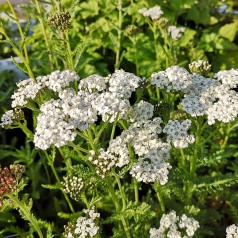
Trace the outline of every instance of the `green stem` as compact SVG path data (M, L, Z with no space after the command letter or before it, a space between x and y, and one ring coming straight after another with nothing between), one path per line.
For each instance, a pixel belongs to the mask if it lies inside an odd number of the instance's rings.
M90 128L88 128L86 132L88 136L88 141L92 149L96 152L97 152L97 149L94 143L94 141Z
M227 127L225 131L225 135L224 140L221 146L222 150L223 149L226 147L229 137L229 136L231 129L231 125L230 121L227 125Z
M190 173L193 177L195 176L196 166L198 158L198 154L201 142L201 136L202 130L200 129L202 129L200 120L198 119L197 123L197 127L195 143L194 148L195 146L194 151L194 153L191 159L190 166Z
M156 22L153 22L152 28L154 39L154 44L156 59L156 64L155 64L158 71L160 68L160 58L159 54L158 41L158 36L159 38L158 31L156 26Z
M17 16L15 11L12 5L9 0L7 0L8 3L11 11L14 17L14 19L18 27L18 28L22 42L23 50L24 54L21 52L11 40L8 36L5 35L6 38L9 42L13 48L14 52L20 57L24 64L27 69L28 75L33 79L35 79L34 75L29 64L29 58L27 48L24 42L24 38L25 38Z
M70 70L75 70L74 65L73 55L72 52L70 42L68 31L67 29L64 33L66 44L67 48L67 52L68 58L67 56L68 60L68 66Z
M110 140L113 140L115 133L115 131L118 119L119 115L119 112L118 112L114 121L111 133Z
M134 192L135 200L135 204L138 204L139 202L139 184L137 180L136 179L132 179L134 180Z
M67 169L67 173L68 171L71 176L72 172L72 170L71 172L72 166L72 162L70 158L65 156L64 155L64 154L61 148L58 148L59 151L62 157L65 162L66 167Z
M111 183L107 181L108 189L110 194L111 194L114 205L116 209L116 211L120 211L120 205L117 197L115 193ZM126 235L127 238L131 238L130 232L128 226L128 225L124 217L122 217L122 224L125 231Z
M43 34L45 43L47 49L49 61L51 70L53 70L53 59L51 54L50 53L51 50L49 49L51 48L50 45L46 32L45 26L43 21L41 17L38 17ZM42 16L42 14L40 6L38 0L35 0L35 3L36 9L39 15Z
M16 207L18 207L20 211L21 211L23 215L24 213L24 216L30 223L34 228L35 230L38 234L40 238L44 238L44 237L40 228L37 223L36 219L34 217L29 211L25 204L24 204L17 198L11 194L10 193L5 195L14 203Z
M155 182L155 185L154 183L156 195L160 204L161 210L163 212L165 212L165 205L162 197L159 190L160 190L160 186L162 186L157 182Z
M55 169L53 162L54 164L54 162L50 157L47 152L47 151L44 150L44 153L48 161L49 166L50 166L53 173L55 177L57 182L60 184L61 182L56 170ZM75 213L74 209L70 200L67 194L62 190L61 190L64 195L65 198L67 202L72 213Z
M120 57L121 45L122 29L122 0L118 0L118 28L117 32L118 34L116 49L116 56L115 65L115 69L119 69L120 65Z
M120 193L122 198L122 205L123 203L122 207L122 211L126 209L126 201L125 194L123 190L123 187L122 187L120 179L118 175L114 170L112 173L115 178L116 178L117 184L119 188Z

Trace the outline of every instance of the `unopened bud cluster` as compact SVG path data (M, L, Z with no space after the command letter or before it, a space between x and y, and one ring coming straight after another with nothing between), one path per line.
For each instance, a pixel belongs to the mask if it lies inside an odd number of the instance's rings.
M15 191L17 187L17 182L14 175L13 175L11 170L10 170L6 167L5 167L1 170L0 175L0 196L1 196L6 193L11 193Z
M65 176L64 178L63 176L64 182L63 181L62 184L64 188L62 189L67 193L69 193L70 197L75 200L78 201L81 189L83 188L84 184L82 178L75 176Z
M200 74L203 75L207 75L211 70L211 66L208 61L200 60L196 61L195 61L189 64L189 68L192 73Z
M53 25L61 30L64 30L69 28L70 26L70 17L71 17L69 12L63 12L59 13L56 13L50 17L50 20L49 18L48 23Z
M128 25L124 31L124 36L129 37L135 35L136 35L137 31L138 33L138 28L134 25Z
M25 166L20 164L14 164L10 165L10 168L13 175L15 175L16 179L20 179L22 176L22 175L25 171Z
M2 196L7 193L12 193L17 189L18 181L21 177L25 170L24 166L19 164L15 164L10 166L10 170L6 167L0 170L0 200Z

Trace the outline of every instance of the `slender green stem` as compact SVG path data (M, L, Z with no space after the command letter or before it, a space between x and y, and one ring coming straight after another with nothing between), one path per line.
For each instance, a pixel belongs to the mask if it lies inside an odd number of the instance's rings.
M97 149L94 143L94 139L92 133L91 134L91 130L89 127L86 132L88 136L88 141L92 149L96 152L97 152Z
M38 234L40 238L44 238L43 234L39 226L38 226L36 218L34 218L34 217L30 212L26 206L26 205L21 202L18 198L13 195L9 193L4 196L6 196L13 202L15 206L19 208L20 211L24 214L24 218L26 218L34 228L35 230Z
M78 145L77 145L72 142L68 143L68 145L72 147L77 151L81 158L82 158L86 157L80 152L83 152L87 154L88 154L88 150L87 150L83 148Z
M12 13L14 17L14 19L18 27L18 28L22 42L23 52L25 53L22 53L6 34L5 36L7 41L10 43L13 48L14 52L20 57L24 64L27 69L28 75L33 79L35 79L34 75L31 69L29 62L29 58L27 48L24 42L25 38L25 37L22 30L21 26L18 20L18 18L14 9L10 1L8 0L7 1L8 3Z
M63 159L64 159L67 170L67 173L68 171L70 175L72 172L71 173L72 166L72 162L70 158L68 156L67 158L65 157L63 152L61 148L58 148L59 151Z
M196 140L195 139L194 151L193 155L191 159L190 166L190 173L194 178L195 174L196 166L197 162L199 149L200 148L201 138L201 134L202 132L201 127L202 129L200 120L198 120L197 123Z
M115 131L118 119L119 115L119 112L118 112L114 121L111 133L110 140L113 140L115 133Z
M54 161L52 160L47 152L47 151L44 150L44 153L48 161L49 166L50 166L53 173L55 177L57 182L60 184L61 182L57 172L55 169L54 165ZM67 194L62 190L61 190L64 195L65 198L68 204L71 211L72 212L74 213L75 212L71 202Z
M68 31L67 29L64 33L65 37L66 44L67 48L68 68L71 70L75 70L74 67L74 63L73 56L71 48L69 36Z
M120 179L118 175L114 170L112 173L115 178L116 178L117 184L119 188L120 193L122 198L122 205L123 203L122 208L122 210L125 210L126 208L126 199L125 194L123 190L123 187L122 187Z
M86 205L89 210L90 207L90 203L89 203L85 193L84 190L81 195L81 197L83 201Z
M182 167L186 166L185 160L186 158L184 152L184 150L182 149L180 149L181 158L180 156L181 160L180 161L180 166Z
M229 136L231 129L231 125L230 121L227 125L227 127L225 131L225 135L224 140L221 146L222 150L223 149L226 147L229 137Z
M116 209L116 211L120 211L120 205L117 197L115 193L111 183L107 181L106 180L108 187L107 186L108 190L112 197L112 200ZM128 225L124 217L122 217L122 224L125 231L126 235L127 238L131 238L130 232L128 226Z
M134 180L134 189L135 203L138 204L139 202L139 184L137 180L136 179L132 179Z
M44 38L45 44L48 52L48 56L51 70L53 70L53 59L51 54L50 53L51 49L49 41L46 33L46 29L43 21L41 17L38 17ZM42 15L41 8L39 4L38 0L34 0L36 8L37 11L40 16Z
M156 27L156 22L153 22L152 28L154 39L154 44L156 59L156 64L155 64L158 71L160 68L160 59L159 50L158 45L159 47L158 40L158 36L159 38L158 32L157 25Z
M155 182L154 185L154 189L156 193L156 195L160 204L161 211L165 212L165 205L161 194L160 193L160 187L161 185L157 182Z
M111 118L111 117L105 122L104 123L101 127L99 131L95 137L94 142L95 145L98 141L100 137L103 132L107 127Z
M121 46L122 30L122 0L118 0L118 27L117 32L118 36L117 39L116 52L115 69L119 69L120 65L120 59L121 61L120 56Z

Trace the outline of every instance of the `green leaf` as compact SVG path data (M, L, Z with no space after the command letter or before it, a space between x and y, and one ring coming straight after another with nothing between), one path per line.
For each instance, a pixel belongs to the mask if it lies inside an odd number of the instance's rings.
M98 1L94 0L90 0L90 1L83 2L80 6L81 10L81 12L80 10L83 19L85 19L89 17L92 17L98 15L99 11Z
M57 190L62 188L62 185L58 183L57 183L53 185L49 184L42 184L41 186L44 188L52 190Z
M230 40L231 42L235 39L238 27L238 21L235 21L235 22L228 24L225 25L220 28L218 32L220 36L221 36Z

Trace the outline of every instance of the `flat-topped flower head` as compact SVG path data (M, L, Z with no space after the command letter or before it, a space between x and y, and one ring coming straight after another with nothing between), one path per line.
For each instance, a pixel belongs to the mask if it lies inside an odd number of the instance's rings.
M145 79L141 78L137 76L132 73L125 72L125 71L121 69L122 70L116 70L112 75L108 76L109 78L109 86L108 90L111 92L121 95L122 98L130 99L132 93L133 92L145 82Z
M83 209L83 214L84 212L85 216L82 216L77 219L76 224L72 222L70 222L65 226L64 227L64 236L67 238L79 238L77 237L83 238L96 237L94 236L98 233L99 227L96 223L97 223L99 218L100 218L100 214L95 211L95 207L91 207L90 209Z
M238 85L238 69L232 69L228 70L222 70L218 72L214 75L214 79L215 78L220 81L223 85L226 85L230 87L231 88L236 88Z
M87 91L90 93L97 92L101 92L105 90L107 86L106 85L106 79L103 77L96 74L94 74L92 75L80 80L79 87L80 90Z
M166 89L167 92L174 91L179 91L186 92L192 83L192 76L185 68L177 66L172 66L163 71L161 71L152 73L151 78L151 84L157 86L157 87L162 89Z
M234 224L231 225L226 228L226 238L237 238L238 236L238 225Z
M173 144L175 148L187 148L189 144L191 144L195 142L195 138L194 135L192 135L188 134L188 131L191 125L191 120L187 119L183 121L175 120L169 120L166 126L164 127L163 132L167 134L167 141L172 143Z
M169 26L168 28L168 32L171 37L173 40L177 40L182 37L182 33L184 33L186 29L185 27L178 27L171 25L173 26Z
M149 9L145 8L140 9L139 12L141 14L144 16L149 17L153 20L155 20L159 19L164 12L162 11L160 6L154 6L150 8Z
M166 237L171 238L192 238L194 235L197 229L200 227L198 222L194 218L188 217L184 214L181 217L177 216L175 211L172 211L168 214L163 214L160 221L160 225L159 229L153 228L150 229L150 238Z
M16 84L18 88L11 97L13 99L12 104L12 108L18 107L22 107L26 105L28 101L28 99L35 99L38 93L43 87L37 83L31 78L29 79L23 80Z

